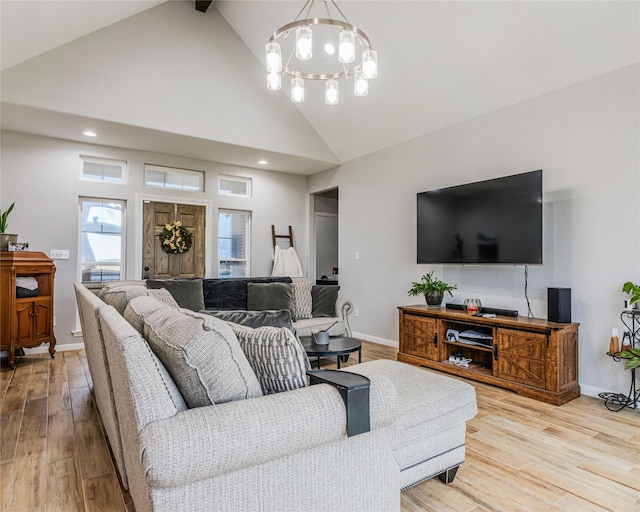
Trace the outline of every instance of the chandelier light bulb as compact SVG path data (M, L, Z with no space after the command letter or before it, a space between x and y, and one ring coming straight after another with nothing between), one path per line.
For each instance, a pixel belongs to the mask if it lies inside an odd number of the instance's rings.
M355 59L355 33L350 30L343 30L339 36L339 43L338 58L339 62L344 63L352 63Z
M354 81L354 96L364 96L368 94L368 82L362 75L362 69L357 69L355 74Z
M291 100L295 103L300 103L304 102L305 98L304 85L304 80L299 77L294 77L291 81Z
M377 77L377 52L373 50L365 50L362 55L362 69L363 77L368 80L373 79Z
M267 86L268 90L270 90L277 91L281 89L281 77L280 73L268 73L267 76Z
M326 81L325 94L325 100L326 104L331 105L336 105L339 101L339 87L338 82L334 79L330 79Z
M307 25L303 25L296 29L296 57L301 60L308 60L312 58L312 32L311 28Z
M282 62L280 45L274 41L268 43L265 45L266 65L268 73L280 73L282 70Z

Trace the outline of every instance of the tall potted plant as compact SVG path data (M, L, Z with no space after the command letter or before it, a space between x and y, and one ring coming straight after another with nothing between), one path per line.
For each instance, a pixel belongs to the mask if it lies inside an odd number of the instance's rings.
M14 234L10 234L6 233L7 225L8 221L8 217L14 208L15 202L14 202L4 211L0 210L0 250L7 251L9 242L17 242L18 235Z
M432 271L422 276L420 282L413 282L411 289L407 292L411 296L415 296L424 295L426 302L428 306L439 306L442 302L445 292L449 293L450 296L454 296L450 293L458 287L455 285L450 285L436 277L433 277L433 271Z

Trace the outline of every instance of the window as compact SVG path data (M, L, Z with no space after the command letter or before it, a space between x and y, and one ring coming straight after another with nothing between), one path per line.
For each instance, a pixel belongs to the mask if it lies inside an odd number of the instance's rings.
M111 160L94 157L84 156L80 155L81 169L81 180L100 181L114 183L125 183L127 165L125 161Z
M204 191L204 172L186 170L150 165L145 164L145 185L164 188L191 191Z
M246 277L250 275L249 262L249 244L250 222L250 212L246 211L226 210L219 210L218 233L218 245L219 277L228 278Z
M125 223L125 202L107 199L80 198L80 268L81 282L95 282L117 280L121 280L124 273L124 241L123 230Z
M250 178L220 175L218 189L220 195L228 195L244 197L251 197L251 186L252 182Z

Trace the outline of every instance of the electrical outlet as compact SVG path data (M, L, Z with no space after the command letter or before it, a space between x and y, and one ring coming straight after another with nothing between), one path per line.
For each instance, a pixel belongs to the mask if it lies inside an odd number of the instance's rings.
M69 258L69 250L54 249L50 249L49 253L49 257L52 259L64 260L62 259L68 260Z
M358 260L360 259L360 254L357 250L355 253L355 259Z
M359 310L360 309L356 308L354 310L354 315L355 317L359 317Z
M54 316L53 319L53 325L55 328L56 324L56 316Z

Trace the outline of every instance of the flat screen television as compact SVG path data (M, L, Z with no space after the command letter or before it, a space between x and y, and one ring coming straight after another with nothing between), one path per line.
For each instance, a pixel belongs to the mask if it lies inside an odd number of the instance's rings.
M417 264L500 264L529 265L542 264L542 169L525 173L424 192L417 194Z

